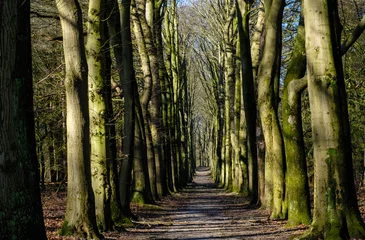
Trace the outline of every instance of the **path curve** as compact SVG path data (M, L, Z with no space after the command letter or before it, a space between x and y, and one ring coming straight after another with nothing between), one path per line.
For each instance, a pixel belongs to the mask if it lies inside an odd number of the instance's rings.
M133 210L142 218L134 228L127 228L128 232L119 234L118 236L108 236L108 239L131 239L135 240L156 239L183 239L190 240L205 239L209 240L218 239L288 239L295 235L299 235L304 232L304 227L292 228L285 228L285 221L272 221L268 220L268 213L258 209L253 209L249 207L247 200L243 197L233 193L228 193L218 187L213 183L209 169L201 167L197 169L193 182L180 193L166 198L158 203L157 207L153 206L147 207L137 207Z

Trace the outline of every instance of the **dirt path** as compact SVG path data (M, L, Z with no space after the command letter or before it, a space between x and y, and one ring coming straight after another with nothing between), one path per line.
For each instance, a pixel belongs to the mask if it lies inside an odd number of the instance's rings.
M222 189L220 189L212 182L209 170L205 168L200 168L197 172L193 183L180 193L165 199L158 204L158 207L144 208L136 208L134 212L141 217L141 221L133 228L129 228L127 233L116 234L112 233L106 234L107 239L131 239L135 240L140 239L208 239L287 239L295 235L301 234L305 228L285 228L285 221L268 221L268 213L261 210L249 208L246 199L235 194L227 193Z

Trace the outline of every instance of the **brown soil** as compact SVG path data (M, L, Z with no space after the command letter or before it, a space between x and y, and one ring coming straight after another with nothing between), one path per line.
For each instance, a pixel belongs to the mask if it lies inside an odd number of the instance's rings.
M307 227L301 226L294 228L289 228L285 227L286 221L272 221L268 219L268 212L249 206L247 199L234 193L228 193L218 187L211 179L209 169L205 168L199 168L196 173L193 183L179 193L165 198L155 206L148 205L144 206L132 205L134 213L140 217L140 221L136 222L134 227L126 228L127 232L118 233L114 232L103 233L107 239L143 240L148 239L240 239L288 239L296 235L302 234ZM66 196L65 192L58 192L50 195L49 193L43 196L43 201L45 220L47 231L48 239L75 239L70 237L59 237L57 233L61 226L65 210L65 200Z

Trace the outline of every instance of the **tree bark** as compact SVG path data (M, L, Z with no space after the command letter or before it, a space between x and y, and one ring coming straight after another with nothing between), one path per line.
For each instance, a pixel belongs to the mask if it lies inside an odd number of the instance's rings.
M258 75L258 99L261 121L265 142L265 200L264 205L272 211L271 218L281 218L285 217L283 205L285 192L284 183L284 149L277 111L277 103L276 88L275 84L277 79L277 73L280 68L277 61L278 57L281 53L280 47L281 35L281 21L284 4L284 0L265 0L265 23L266 31L264 51L262 60L260 64Z
M122 57L123 57L121 33L121 27L119 10L117 0L107 0L107 15L108 33L110 40L110 47L113 51L116 62L118 73L120 80L124 79L123 78ZM120 198L119 182L118 171L118 165L116 159L116 153L111 150L110 173L111 197L110 201L112 218L114 223L119 226L125 221L123 219L124 215L122 209ZM112 111L112 107L110 102L107 106L109 108L108 112L111 117ZM108 129L113 133L110 134L115 135L115 128L112 127ZM111 138L111 148L116 143Z
M340 49L340 24L338 16L337 1L333 0L321 1L309 0L304 2L305 35L307 60L308 89L310 101L313 141L314 147L314 201L313 220L310 230L304 238L350 239L361 239L365 237L365 225L361 218L358 207L354 183L351 148L351 138L349 132L349 124L345 88Z
M123 130L124 128L123 145L123 155L122 162L119 174L119 191L122 210L125 217L134 217L131 211L130 206L131 185L132 177L132 168L134 156L135 120L135 93L134 88L136 84L135 75L133 64L133 53L131 32L130 23L130 14L131 0L122 0L118 1L120 13L122 44L122 54L123 78L121 79L121 83L124 95L124 123Z
M149 110L149 105L151 101L153 86L153 80L150 57L150 52L147 48L151 49L152 39L151 32L146 19L145 14L145 9L146 1L135 1L134 13L132 16L134 27L134 31L135 35L141 62L141 67L143 74L143 92L141 98L141 104L144 122L146 140L148 169L148 172L152 195L155 200L157 197L156 175L155 154L155 150L153 146L152 132L150 127L151 117Z
M90 139L91 151L90 155L91 165L92 185L95 198L95 210L98 229L104 231L112 230L113 224L111 216L110 200L111 196L110 181L110 158L107 128L107 111L106 107L107 103L107 91L111 91L107 83L106 58L105 54L107 51L102 47L106 44L106 39L104 27L105 7L101 0L93 0L89 2L87 32L87 43L86 47L88 64L89 100L90 135Z
M225 93L224 108L225 138L224 144L225 152L224 156L225 166L225 170L224 187L229 190L233 189L232 188L232 160L233 152L232 147L231 138L233 122L233 106L235 79L234 59L233 58L234 54L233 37L233 21L235 6L228 5L227 15L226 17L224 31L224 47L225 45L224 54L224 73L225 85L224 89Z
M251 55L251 50L249 32L249 3L242 0L237 0L236 2L237 6L238 24L240 44L240 52L242 72L242 91L244 106L244 110L247 128L247 136L248 150L247 152L249 172L249 192L251 196L251 203L258 203L258 173L257 156L256 133L256 121L257 109L254 79Z
M63 36L63 44L65 56L66 73L65 80L67 117L66 121L67 127L67 158L68 172L67 199L66 216L60 234L65 235L75 234L84 237L92 239L98 239L102 238L98 231L95 216L95 206L91 183L90 158L89 118L88 114L87 77L88 70L86 60L83 35L81 9L77 0L56 0L56 4L58 9L61 21Z
M302 126L301 105L301 95L307 84L307 78L301 79L304 76L306 68L305 43L304 20L301 15L292 56L284 82L284 90L282 102L283 126L283 135L285 146L286 162L287 166L286 175L286 196L288 211L288 225L293 226L301 224L310 224L310 210L309 191L306 159Z
M47 239L43 219L39 185L39 175L35 141L33 105L32 67L30 25L30 1L1 1L0 6L0 54L1 58L0 65L0 148L0 233L1 239Z

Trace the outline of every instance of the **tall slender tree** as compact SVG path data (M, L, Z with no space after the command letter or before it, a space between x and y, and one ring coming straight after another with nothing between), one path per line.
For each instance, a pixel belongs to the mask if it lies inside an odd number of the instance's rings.
M272 211L271 218L283 218L285 215L283 206L285 193L284 182L284 150L277 110L278 97L277 92L278 86L277 75L280 70L280 63L278 60L281 53L280 45L281 41L281 25L284 2L283 0L265 0L265 31L266 29L264 52L259 68L258 77L258 102L261 121L265 143L265 201L263 204Z
M120 14L120 22L122 42L122 57L121 61L123 69L123 73L121 81L122 88L124 95L124 123L123 127L124 131L123 142L123 156L119 176L119 191L122 210L125 217L134 217L131 211L130 206L132 170L134 155L135 109L135 74L133 64L133 53L131 31L130 22L131 0L122 0L118 2Z
M306 68L304 20L301 15L299 23L292 55L284 81L284 86L282 102L283 133L283 137L285 145L286 163L287 167L286 174L286 196L288 211L288 225L310 224L310 212L309 191L305 150L302 126L301 105L302 100L301 95L307 85L307 78L303 78Z
M87 30L87 45L86 45L88 69L88 81L90 130L90 140L91 150L90 157L91 163L92 185L95 198L95 211L98 228L103 231L111 230L113 225L112 221L110 204L111 196L110 179L111 165L110 152L107 124L108 119L107 106L108 97L111 95L106 91L110 91L110 84L107 84L107 77L106 54L108 53L105 48L106 40L106 33L105 29L106 25L104 22L106 6L105 1L97 0L93 0L89 1Z
M144 188L136 190L133 195L138 198L133 197L134 200L145 202L144 197L142 196L137 197L138 194L148 190L152 195L155 199L157 196L156 178L155 157L155 153L150 125L150 118L149 105L151 100L153 83L149 51L146 49L150 49L152 43L151 32L145 16L146 1L134 1L132 8L133 11L132 18L134 26L134 31L141 64L141 69L143 73L143 90L140 98L142 115L141 118L142 122L138 126L144 130L144 137L139 140L140 141L144 140L145 145L144 150L146 154L144 154L145 162L144 166L140 164L141 171L135 172L140 174L135 180L134 183L140 182L139 186L135 186L138 188ZM148 172L145 177L142 169L148 167ZM152 187L149 189L143 190L148 185ZM147 180L150 184L144 184ZM149 199L150 202L153 199Z
M256 122L257 108L255 92L255 88L251 54L251 50L249 32L249 17L250 3L242 0L237 0L236 3L238 19L238 23L240 46L240 53L242 72L242 91L244 106L244 110L247 128L247 142L248 144L247 159L249 170L249 189L251 196L251 203L258 203L258 170L256 136Z
M88 71L85 53L82 22L82 15L80 6L78 0L56 0L56 4L58 9L61 21L63 37L63 42L66 70L65 76L66 98L67 117L66 121L67 129L67 155L68 175L66 216L60 234L63 235L69 235L73 234L92 239L98 239L102 238L98 231L96 224L94 195L92 191L91 182L89 125L88 104L88 84L87 75Z
M122 58L123 54L122 47L122 38L120 25L121 25L118 3L117 0L107 0L106 11L107 18L108 32L110 47L113 51L117 67L118 75L120 79L123 79L123 75ZM128 218L123 219L124 215L123 215L121 203L120 198L118 170L118 165L116 159L116 151L111 150L110 173L111 198L110 201L112 218L115 224L119 226ZM112 106L110 102L107 106L109 115L111 115L112 111ZM109 130L113 136L116 129L109 125ZM117 143L111 139L109 139L112 148Z

